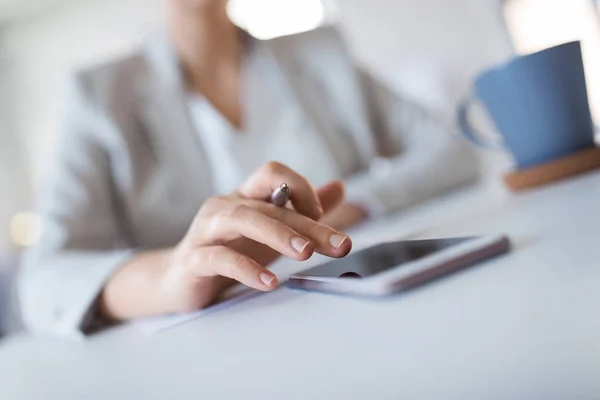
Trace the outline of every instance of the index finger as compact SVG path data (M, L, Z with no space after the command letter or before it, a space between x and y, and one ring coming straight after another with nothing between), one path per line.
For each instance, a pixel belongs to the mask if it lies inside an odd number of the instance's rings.
M249 257L237 252L229 247L220 245L221 246L204 246L193 249L188 255L189 265L193 274L198 277L213 276L220 275L237 281L247 286L263 291L268 291L274 289L277 285L277 276L265 268Z
M290 199L294 207L297 212L315 220L319 219L323 214L323 209L317 193L308 180L288 167L278 162L269 162L252 175L246 181L239 190L239 194L243 197L251 199L263 200L268 199L274 190L279 187L282 183L285 183L291 188Z

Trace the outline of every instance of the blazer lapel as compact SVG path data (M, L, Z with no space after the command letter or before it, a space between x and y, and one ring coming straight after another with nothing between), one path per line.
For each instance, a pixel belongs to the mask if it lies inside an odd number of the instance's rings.
M357 85L352 85L356 80L353 73L347 69L353 65L347 62L340 62L340 57L318 57L311 53L323 50L312 48L309 40L299 35L294 35L271 40L264 43L269 48L285 77L290 89L317 131L323 135L333 155L345 171L354 171L368 166L374 150L365 110ZM333 112L329 101L344 106L344 113ZM318 70L321 78L326 77L326 81L317 78L311 70ZM352 157L348 157L348 152L356 153ZM320 60L328 65L319 65ZM327 90L326 86L334 87Z
M150 64L150 70L140 87L141 96L140 115L145 124L151 140L163 163L171 168L173 174L179 174L182 179L187 182L186 189L192 198L205 199L214 193L210 171L205 155L204 150L193 123L188 106L181 72L174 50L168 41L166 35L162 35L147 46L145 54Z
M140 115L159 154L175 174L179 174L189 185L188 189L193 198L204 199L215 193L212 178L203 147L192 120L187 104L182 74L176 54L166 35L162 34L147 47L145 53L150 68L145 78L140 84L141 99ZM355 171L368 165L373 148L364 109L360 107L360 95L353 92L356 88L349 88L351 93L337 96L335 90L325 88L323 82L313 76L307 67L312 47L305 48L304 37L300 43L295 42L293 36L262 42L253 39L253 45L261 46L272 55L276 65L282 73L293 100L298 102L312 128L321 135L340 169L347 172ZM329 85L348 84L348 68L335 57L325 57L324 62L332 62L327 67L319 64L314 68L332 68L334 73L324 70L322 75L336 82L325 82ZM244 171L256 163L252 157L240 157L239 161ZM343 114L332 109L327 101L348 106ZM251 107L256 93L250 93L244 100L245 106ZM337 98L327 99L333 93ZM240 146L245 147L241 137ZM336 78L337 73L343 76Z

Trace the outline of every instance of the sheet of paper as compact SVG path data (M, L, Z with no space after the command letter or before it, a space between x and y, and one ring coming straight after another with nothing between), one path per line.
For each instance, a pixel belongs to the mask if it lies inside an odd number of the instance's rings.
M222 310L254 297L262 292L239 285L229 290L223 297L221 301L210 307L196 312L184 314L177 314L139 319L132 322L132 325L137 329L148 335L153 335L168 329L202 317L208 314ZM314 257L314 260L302 263L288 259L282 259L277 262L270 268L278 278L281 285L288 274L308 268L319 262L320 257Z
M139 319L132 322L133 326L148 335L153 335L165 330L185 323L194 320L203 316L220 310L234 305L247 299L257 295L262 292L245 288L243 290L239 290L228 296L218 303L205 309L190 313L182 314L176 314Z
M247 300L261 293L261 292L241 286L236 286L226 294L220 302L206 309L191 313L162 316L140 319L132 322L133 326L148 335L153 335L168 329L202 317L208 314L222 310ZM289 275L312 267L329 260L327 257L315 254L311 259L303 262L299 262L288 259L282 259L277 262L270 268L278 277L280 284L283 284L285 277ZM375 234L367 230L363 230L360 234L352 235L353 239L353 249L355 251L386 239L388 240L393 236L386 232L379 234Z

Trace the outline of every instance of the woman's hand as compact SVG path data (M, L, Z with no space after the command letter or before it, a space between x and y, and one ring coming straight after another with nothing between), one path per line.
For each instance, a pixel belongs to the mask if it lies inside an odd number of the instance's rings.
M369 216L365 208L359 205L350 203L345 203L329 212L319 221L336 229L344 230L354 226L366 220Z
M317 221L323 214L339 205L343 199L343 185L338 182L333 182L315 191L306 179L280 163L268 163L248 179L237 192L230 196L213 198L205 202L196 216L184 238L174 249L156 253L152 256L145 254L122 268L110 279L101 297L101 309L104 315L116 319L125 319L142 315L190 311L202 308L212 303L224 289L236 281L256 289L266 291L274 289L277 284L277 277L265 267L282 254L297 260L306 260L315 252L334 257L343 257L351 250L351 241L349 237ZM294 209L277 207L266 202L272 191L285 181L291 188L291 203ZM151 285L151 301L130 307L131 296L122 296L131 292L137 281ZM154 276L139 279L143 267ZM141 259L147 265L139 265Z

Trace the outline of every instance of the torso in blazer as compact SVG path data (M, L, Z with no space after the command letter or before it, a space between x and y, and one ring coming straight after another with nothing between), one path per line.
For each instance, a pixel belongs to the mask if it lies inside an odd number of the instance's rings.
M174 246L181 240L202 203L216 192L205 151L192 119L178 61L165 36L131 56L75 74L57 149L46 184L40 193L37 209L45 221L40 241L26 252L20 274L20 306L27 326L65 336L80 337L93 326L95 301L108 277L139 250ZM307 33L254 43L270 52L297 107L298 118L319 135L325 149L316 161L335 165L346 182L348 197L360 201L360 195L376 199L380 213L396 211L472 181L476 175L475 159L465 145L419 107L404 100L355 67L334 28L324 28ZM258 93L242 99L243 108L251 108ZM377 156L388 156L384 162L372 163ZM250 120L245 129L261 129Z
M191 119L177 59L165 37L159 37L138 53L110 64L83 72L80 77L85 83L112 126L111 138L106 138L106 147L109 152L116 193L116 209L123 207L119 218L127 247L155 248L175 245L181 238L204 200L215 194L212 179L202 146ZM308 123L322 135L330 156L334 157L346 174L364 168L372 157L375 150L357 72L335 30L330 27L308 33L256 43L271 52ZM247 97L242 104L252 107L253 100Z

